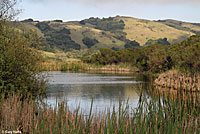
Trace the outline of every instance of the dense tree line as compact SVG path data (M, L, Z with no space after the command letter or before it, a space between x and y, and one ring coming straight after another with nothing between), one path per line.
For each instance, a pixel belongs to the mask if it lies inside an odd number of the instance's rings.
M123 50L119 50L115 51L111 49L101 49L98 53L91 55L87 57L83 57L82 60L85 62L94 64L100 64L104 65L111 64L128 63L136 67L141 71L145 71L154 73L158 73L166 71L174 68L177 69L184 71L196 72L200 71L200 36L196 35L197 36L192 36L179 44L169 45L161 45L157 44L148 46L143 48L139 48L135 47L129 48Z
M124 33L123 30L125 26L124 21L122 20L115 19L115 17L113 17L105 18L101 19L97 17L98 18L91 17L91 18L80 21L80 24L83 25L87 24L87 23L91 25L94 25L95 28L98 29L106 31L109 31L115 34L115 38L119 39L120 40L124 40L126 35L125 31Z
M96 26L94 27L101 30L110 31L123 30L125 25L123 21L124 20L116 20L112 17L107 18L103 18L103 19L91 17L91 18L80 21L80 24L85 25L87 23L94 25Z

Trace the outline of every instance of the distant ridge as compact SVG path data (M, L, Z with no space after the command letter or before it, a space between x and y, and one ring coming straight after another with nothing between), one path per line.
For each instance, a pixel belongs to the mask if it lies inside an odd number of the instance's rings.
M170 19L153 21L148 20L144 19L139 19L131 17L119 16L99 19L101 18L95 18L93 17L79 21L74 21L64 22L61 20L44 21L42 22L32 20L34 19L29 19L19 22L15 25L18 29L25 30L31 30L36 31L39 36L43 38L43 45L47 51L52 50L56 48L65 51L69 51L74 49L78 50L83 49L90 49L88 48L96 49L105 48L122 49L127 46L131 47L134 46L138 47L143 46L150 40L155 40L166 39L171 44L180 42L193 35L200 35L200 23L192 23L179 21Z

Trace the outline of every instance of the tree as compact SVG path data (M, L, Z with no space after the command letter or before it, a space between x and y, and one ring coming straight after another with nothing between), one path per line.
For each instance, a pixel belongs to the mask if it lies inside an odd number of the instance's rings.
M75 41L71 39L70 34L71 33L69 29L65 28L58 30L53 28L46 22L40 22L36 24L36 28L37 27L43 32L46 42L44 45L47 46L46 43L50 45L50 48L54 49L54 47L58 48L64 51L69 51L73 49L78 50L80 50L81 47L80 44L76 43Z
M20 10L16 10L14 7L16 6L17 2L17 0L1 0L0 3L0 20L10 20L14 18L18 13L19 15Z
M26 19L21 22L28 23L33 22L35 21L31 18L27 19Z
M25 32L20 32L11 27L6 21L11 19L16 15L14 9L16 2L15 0L12 1L8 0L2 0L0 4L1 4L0 13L1 13L0 28L0 98L4 93L4 95L8 95L9 93L16 92L21 94L22 98L25 98L29 96L33 96L33 98L39 95L41 95L45 93L46 85L42 75L41 75L40 71L39 66L38 66L42 58L40 53L39 52L36 48L37 41L36 37L32 36L31 34L27 36Z
M138 42L134 41L129 41L129 40L125 42L127 43L123 46L126 48L136 47L140 47L140 44Z
M81 25L85 25L86 24L84 20L82 20L79 22Z
M82 40L85 45L89 48L90 48L96 44L100 42L99 41L95 39L91 39L91 38L86 37Z
M151 39L147 41L144 46L148 46L156 44L165 45L170 45L170 44L167 40L167 38L160 38L156 40L153 40Z

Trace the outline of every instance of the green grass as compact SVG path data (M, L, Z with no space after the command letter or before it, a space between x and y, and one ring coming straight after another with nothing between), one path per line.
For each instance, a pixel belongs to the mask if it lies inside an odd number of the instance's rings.
M67 63L61 67L61 71L76 71L85 70L86 68L87 67L83 64L77 63L73 63L69 64Z

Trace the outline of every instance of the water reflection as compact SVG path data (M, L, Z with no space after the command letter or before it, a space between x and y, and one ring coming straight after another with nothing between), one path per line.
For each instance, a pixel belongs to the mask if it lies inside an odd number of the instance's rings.
M114 105L118 108L119 98L119 92L121 95L121 97L124 102L128 99L129 99L129 105L134 109L137 105L138 101L140 92L137 85L142 82L138 80L135 76L129 76L127 75L125 76L113 74L99 74L77 73L73 73L53 72L48 72L49 84L47 92L47 97L46 102L51 105L54 106L56 105L56 100L57 98L57 102L63 102L61 101L67 102L70 109L71 110L75 110L79 105L83 112L88 113L90 108L92 97L94 98L93 108L93 112L97 112L98 111L103 112L109 107L113 107Z

